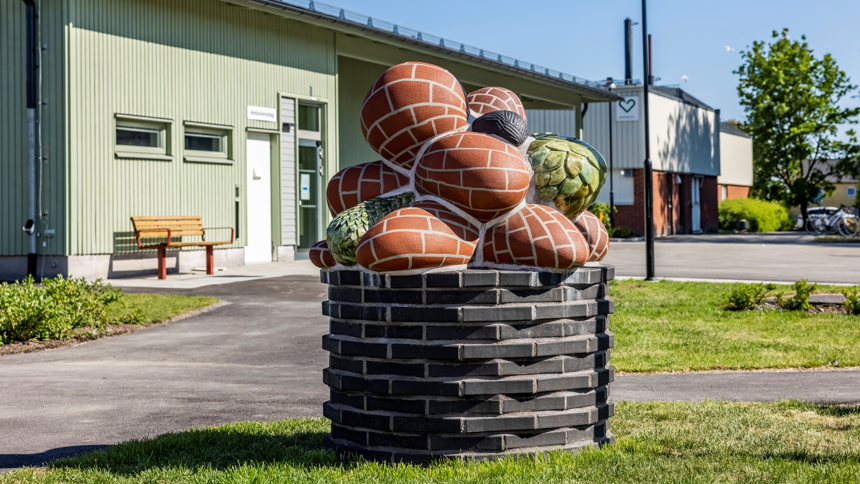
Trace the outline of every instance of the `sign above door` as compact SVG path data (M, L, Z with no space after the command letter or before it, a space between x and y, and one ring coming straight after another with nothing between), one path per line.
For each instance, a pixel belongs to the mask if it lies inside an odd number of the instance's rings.
M247 108L247 119L251 120L255 120L273 122L277 122L277 110L272 108L253 106L248 105Z

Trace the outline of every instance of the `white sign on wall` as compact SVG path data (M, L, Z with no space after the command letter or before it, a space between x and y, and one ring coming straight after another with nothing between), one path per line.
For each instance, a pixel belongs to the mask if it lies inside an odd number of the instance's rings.
M310 191L310 174L300 174L300 200L307 201L311 200Z
M273 122L277 122L277 113L276 109L248 105L247 108L247 119L252 120L256 120Z
M616 121L639 121L639 112L638 99L637 95L632 97L624 97L624 99L616 103Z

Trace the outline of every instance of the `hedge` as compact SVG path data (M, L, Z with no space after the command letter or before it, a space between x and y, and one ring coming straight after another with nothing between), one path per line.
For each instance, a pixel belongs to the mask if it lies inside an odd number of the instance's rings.
M750 232L768 232L792 230L794 226L790 212L783 206L775 202L749 198L723 200L719 205L719 221L721 229L729 229L730 221L746 220L750 223Z
M31 275L22 282L14 284L0 283L0 345L32 339L62 339L70 337L75 329L88 327L96 329L103 328L108 319L106 309L112 303L123 303L120 290L102 284L100 280L90 283L82 279L64 279L61 275L54 279L44 279L41 286L35 284ZM139 317L133 314L118 322L135 322Z

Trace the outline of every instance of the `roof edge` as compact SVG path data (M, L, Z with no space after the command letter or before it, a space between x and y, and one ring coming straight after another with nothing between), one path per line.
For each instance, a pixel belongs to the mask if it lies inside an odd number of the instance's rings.
M469 61L473 63L487 65L499 71L506 71L521 77L531 78L538 81L558 87L562 87L600 100L590 99L586 102L610 102L624 99L615 93L610 91L564 80L519 67L509 65L483 57L445 47L424 43L412 38L398 35L390 32L311 10L274 0L220 0L228 3L241 4L249 4L274 10L280 13L287 12L293 14L288 16L297 20L304 20L315 24L319 23L330 24L342 27L334 29L349 33L367 34L369 38L383 38L393 43L397 43L412 48L425 50L446 56Z

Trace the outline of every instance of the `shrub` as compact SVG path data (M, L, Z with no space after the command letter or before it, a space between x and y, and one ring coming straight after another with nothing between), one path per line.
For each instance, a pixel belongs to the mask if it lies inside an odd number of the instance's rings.
M727 305L725 309L734 310L750 310L754 309L763 302L766 296L767 292L774 290L776 286L772 284L739 284L730 294L725 297Z
M600 218L602 213L602 221L607 230L608 236L612 238L630 238L635 236L635 233L630 229L623 227L613 227L611 223L611 219L609 215L611 211L609 204L601 202L595 202L587 209L593 214ZM614 212L617 212L617 205L614 209Z
M719 222L721 228L728 229L731 221L746 220L750 223L750 232L767 232L791 230L794 226L790 212L784 207L776 202L747 198L725 200L719 203Z
M817 283L810 284L805 280L802 280L795 282L796 296L787 299L783 299L782 295L778 295L778 303L783 309L790 310L806 310L810 308L809 298L812 293L817 287Z
M631 230L625 227L620 227L618 228L614 228L609 231L609 237L614 238L631 238L637 235Z
M843 303L843 305L849 315L860 315L860 287L854 287L852 288L843 288L841 291L846 299Z
M31 275L21 283L0 285L0 344L33 339L61 339L70 337L73 330L84 327L103 328L108 319L105 310L110 303L122 302L122 296L119 289L102 285L101 279L89 284L85 279L64 279L61 275L54 279L45 279L41 286L36 286ZM137 315L131 315L129 319L134 319Z

